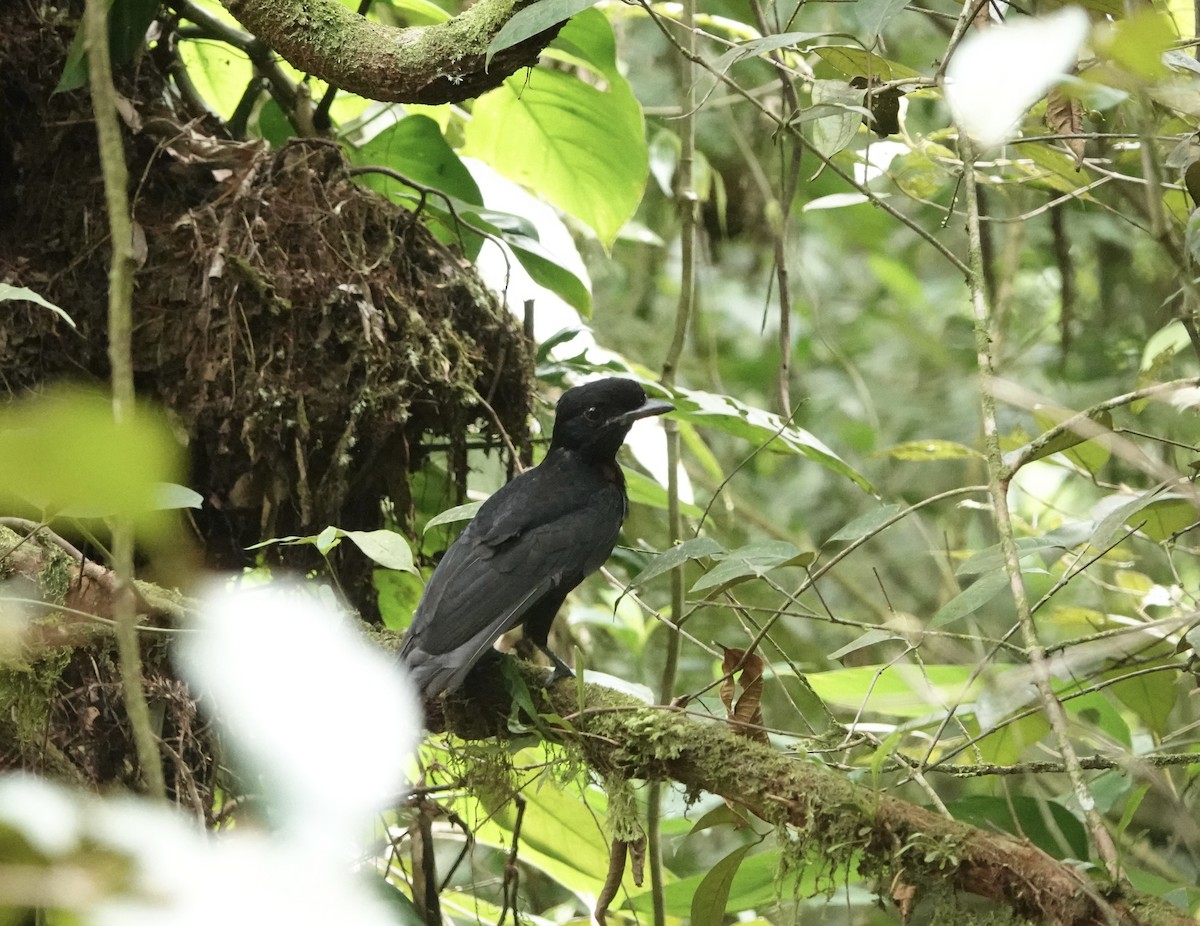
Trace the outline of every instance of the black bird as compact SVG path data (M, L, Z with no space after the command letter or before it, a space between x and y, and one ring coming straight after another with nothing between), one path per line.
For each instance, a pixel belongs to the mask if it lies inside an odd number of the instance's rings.
M554 618L568 593L604 564L614 548L628 506L624 475L615 457L635 420L673 410L672 404L648 398L640 384L629 379L609 378L566 390L558 402L550 450L540 464L512 480L484 502L466 529L441 560L421 597L400 653L420 691L427 697L455 690L501 635L523 623L526 636L555 663L554 679L571 676L570 669L548 649L548 635Z

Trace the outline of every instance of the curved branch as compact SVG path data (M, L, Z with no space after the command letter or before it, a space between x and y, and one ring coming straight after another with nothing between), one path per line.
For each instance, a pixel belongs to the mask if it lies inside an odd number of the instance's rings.
M268 44L292 65L342 89L377 101L434 104L467 100L497 86L517 70L535 65L540 51L556 36L561 24L496 54L485 69L487 46L525 0L481 0L452 19L436 25L395 28L366 20L335 0L222 0L227 9L253 34Z
M1105 888L1105 895L1083 875L1020 838L967 825L892 796L855 784L843 774L820 764L790 756L738 734L724 722L700 722L665 708L652 708L598 685L585 684L582 710L576 682L564 682L544 693L548 702L538 708L565 718L573 730L560 734L576 741L590 767L602 776L677 781L692 793L710 791L772 823L789 827L808 847L813 857L857 863L860 874L894 892L907 886L965 891L1008 908L1019 917L1066 926L1195 926L1190 917L1164 901L1126 888ZM479 703L448 702L444 719L452 732L469 739L489 735L481 729Z

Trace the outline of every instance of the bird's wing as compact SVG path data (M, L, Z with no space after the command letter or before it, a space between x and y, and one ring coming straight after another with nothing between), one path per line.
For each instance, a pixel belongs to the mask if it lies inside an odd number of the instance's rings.
M514 531L511 523L501 532L489 530L489 524L471 525L438 565L414 617L408 636L426 654L450 653L472 640L478 640L481 653L506 631L520 624L530 607L551 593L563 596L606 560L615 543L621 520L621 499L616 492L607 504L594 504L561 511L555 516Z

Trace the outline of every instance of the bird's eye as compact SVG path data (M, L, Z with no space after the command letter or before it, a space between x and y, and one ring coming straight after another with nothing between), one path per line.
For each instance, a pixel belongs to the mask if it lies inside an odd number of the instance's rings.
M599 407L594 406L586 409L584 413L584 418L591 423L596 423L600 421L603 416Z

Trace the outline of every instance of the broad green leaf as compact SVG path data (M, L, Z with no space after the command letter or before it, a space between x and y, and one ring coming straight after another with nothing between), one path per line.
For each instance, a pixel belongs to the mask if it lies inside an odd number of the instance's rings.
M474 517L484 502L478 501L453 507L442 512L429 520L424 527L424 532L428 532L431 528L447 524L470 520Z
M632 580L631 585L639 586L672 570L689 561L710 557L725 552L723 547L712 538L702 536L682 542L659 554Z
M159 0L108 0L108 33L111 59L114 66L119 67L128 64L145 44L147 31L159 8ZM81 22L69 49L66 63L54 92L66 92L88 85L88 67L86 51L84 47L84 28Z
M590 317L592 308L592 293L578 276L555 261L536 239L510 232L500 231L501 238L512 250L517 259L533 281L551 291L586 318Z
M353 542L365 555L384 568L416 574L411 549L406 539L402 534L389 530L381 529L372 531L344 531L343 535Z
M67 322L72 328L76 327L75 323L68 313L58 306L48 301L34 291L24 287L19 287L0 283L0 302L9 301L26 301L34 303L50 310Z
M414 26L438 24L450 19L451 15L430 0L386 0L387 5L402 14L405 24Z
M590 226L607 248L611 245L640 202L649 171L641 108L625 81L611 75L605 91L564 72L535 69L478 98L466 129L463 153L485 161L502 174L534 190L552 204Z
M854 482L868 492L873 491L869 481L846 463L824 444L808 431L786 424L778 415L746 405L728 396L692 390L675 389L672 398L676 406L675 418L702 427L713 427L756 444L769 443L770 449L798 454L818 462Z
M526 802L520 833L520 855L522 862L546 873L555 881L574 892L595 895L604 883L609 861L609 850L599 812L580 796L578 788L553 786L546 782L546 786L526 788L522 793ZM490 815L480 806L461 814L468 820L477 819L479 824L474 833L475 843L508 850L512 843L517 811L513 802L507 801ZM460 807L469 801L458 801Z
M1055 801L1013 794L1003 797L979 795L963 797L948 804L947 808L956 820L989 830L996 829L1027 839L1053 858L1089 859L1089 843L1083 823L1065 807ZM1054 823L1052 829L1047 817Z
M1143 349L1140 368L1143 373L1152 369L1160 356L1168 352L1173 355L1190 348L1190 340L1182 320L1176 319L1154 333L1147 341ZM1189 217L1188 230L1188 245L1194 260L1200 263L1200 208ZM1197 240L1193 242L1193 224L1196 225Z
M243 95L250 83L256 79L253 66L244 52L222 42L187 39L178 42L179 57L197 91L206 104L223 119L228 120L233 116Z
M635 504L641 504L667 511L669 503L666 489L657 482L644 474L635 470L626 470L626 487L629 500ZM697 505L680 501L680 511L688 517L699 518L704 513Z
M746 822L744 816L734 811L727 803L721 803L707 812L691 826L688 832L689 837L716 826L741 826Z
M1106 54L1128 72L1144 80L1155 81L1167 76L1168 71L1162 59L1163 53L1179 38L1168 14L1146 7L1137 11L1125 19L1112 23L1107 30L1099 31L1095 45L1100 52Z
M1094 474L1108 461L1110 454L1107 448L1099 444L1092 438L1080 434L1073 430L1066 430L1057 435L1030 457L1030 461L1043 459L1057 453L1063 453L1074 463ZM1044 433L1073 417L1074 413L1067 410L1036 405L1033 410L1034 420ZM1102 411L1089 418L1093 426L1111 431L1113 423L1111 412ZM1015 454L1021 454L1019 449Z
M1149 491L1136 496L1111 496L1097 504L1097 508L1109 510L1092 531L1090 542L1099 549L1105 549L1115 540L1118 534L1126 533L1128 529L1138 529L1156 541L1161 541L1177 530L1187 526L1197 518L1196 508L1186 497L1177 493Z
M858 0L856 10L865 33L871 39L867 44L873 47L877 38L894 17L908 6L910 0Z
M892 519L902 510L901 506L892 504L883 506L860 515L841 528L828 539L832 542L837 541L852 542L875 532Z
M697 886L692 899L690 918L692 926L720 926L724 921L727 904L734 877L748 852L754 847L750 844L738 848L731 852L713 866Z
M881 81L887 81L905 78L921 78L920 73L906 66L885 59L860 47L826 45L812 49L826 62L849 77L861 76L869 78L873 77Z
M983 454L974 449L952 441L936 439L910 441L876 452L877 456L889 456L904 461L915 461L920 462L959 459L984 459Z
M873 198L862 193L853 192L831 194L808 201L802 206L802 212L820 211L843 208L871 203ZM888 198L888 194L875 194L874 199L883 199Z
M816 890L817 866L809 865L799 876L793 875L780 881L778 874L780 866L780 850L773 849L748 855L739 863L726 897L724 912L730 915L776 903L780 897L811 894ZM671 917L692 917L693 899L709 873L702 873L665 885L664 896L666 912ZM652 892L647 888L630 896L622 908L640 914L647 914L653 911ZM839 884L856 883L862 879L857 873L857 863L853 861L828 876Z
M1092 200L1090 193L1082 192L1082 188L1094 182L1096 177L1087 167L1079 168L1072 157L1055 148L1039 143L1022 144L1018 138L1014 141L1021 158L1015 166L1028 176L1036 178L1042 185L1055 192L1077 194L1082 200Z
M793 566L808 566L815 558L816 554L812 551L805 551L786 541L761 541L718 555L721 562L697 581L689 590L693 592L713 590L712 594L753 577L760 577L777 568Z
M880 629L872 629L867 631L853 641L829 654L827 658L832 661L838 661L851 653L878 643L895 640L904 640L904 638L893 632Z
M1070 716L1083 724L1089 725L1126 749L1132 749L1133 744L1131 732L1127 723L1110 698L1118 684L1103 692L1094 692L1070 699L1064 704Z
M569 19L573 16L593 6L598 0L535 0L535 2L521 8L506 22L488 46L484 68L488 68L494 55L516 45Z
M1147 520L1141 529L1144 534L1156 542L1162 542L1171 538L1176 534L1194 525L1198 519L1197 509L1191 500L1167 497L1158 499L1140 514Z
M156 534L168 528L171 522L163 510L164 484L178 483L182 469L182 453L165 419L148 407L138 407L129 419L119 424L113 418L111 399L97 392L66 388L55 388L0 408L0 504L33 506L51 518L61 515L83 518L123 517L132 519L140 529Z
M821 116L815 120L812 131L814 148L828 159L846 148L853 140L862 121L862 110L863 91L852 88L845 80L815 80L812 85L812 101L815 107L824 104L832 106L834 111L830 114Z
M599 75L606 78L619 75L616 53L616 40L612 25L604 14L594 9L585 9L567 22L545 53L553 56L561 51L563 57L592 69Z
M824 32L787 32L750 40L737 44L721 55L711 66L700 79L697 85L697 94L701 99L711 93L719 81L720 75L724 75L734 64L749 58L762 56L774 51L784 49L796 49L817 39L844 34Z
M850 667L808 674L806 678L817 695L832 707L856 710L864 705L870 711L893 717L917 717L926 715L931 709L944 710L946 705L971 701L984 687L983 678L971 676L977 667L968 665L929 664L922 666L901 663Z
M383 569L375 569L372 574L372 580L377 596L377 602L384 625L393 631L405 631L409 625L413 614L423 592L424 584L414 573Z
M1090 522L1072 522L1038 537L1024 537L1016 539L1017 555L1022 564L1030 555L1052 552L1055 560L1068 550L1088 541L1091 530ZM1001 545L997 544L975 553L957 567L956 574L962 576L985 573L1003 569L1004 561Z
M1009 578L1006 573L999 571L985 574L964 590L940 607L929 622L929 628L939 628L970 615L989 602L1003 589L1009 585Z
M156 497L156 507L163 510L189 508L199 509L203 506L203 496L188 487L174 483L162 483L157 486Z
M473 177L445 139L437 123L426 115L412 115L401 119L378 134L364 145L350 152L351 161L359 166L381 166L388 167L418 184L444 192L456 201L478 207L483 205L482 195ZM365 186L385 195L398 195L409 202L418 196L413 188L383 174L367 173L356 178ZM481 243L479 237L461 229L434 228L443 240L456 240L460 234L471 239L467 248L468 256L477 254ZM428 202L423 205L444 210L444 202Z
M969 753L964 753L960 759L964 762L980 761L1002 765L1014 764L1027 754L1028 750L1042 741L1050 731L1050 725L1039 712L1004 724L992 733L984 736L976 743L977 759ZM976 718L983 722L979 717L978 705L988 697L985 691L976 703ZM986 706L982 713L987 714Z
M1156 737L1161 738L1166 731L1170 714L1183 691L1177 684L1178 673L1173 667L1164 671L1141 675L1114 683L1109 689L1125 706L1139 717ZM1106 678L1118 678L1129 673L1127 669L1116 669L1104 674ZM1139 668L1148 668L1156 663L1139 664Z

